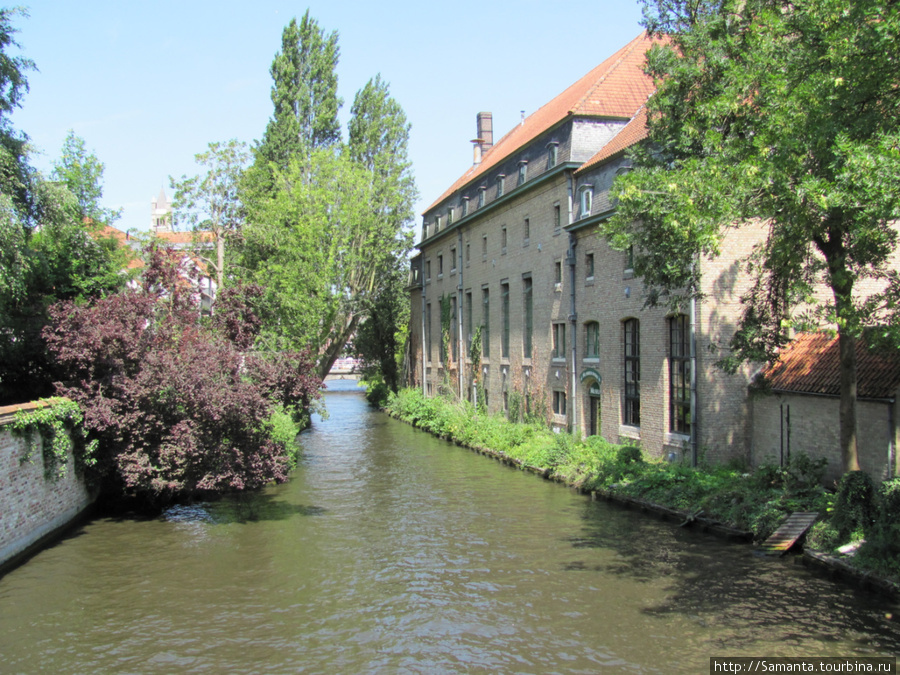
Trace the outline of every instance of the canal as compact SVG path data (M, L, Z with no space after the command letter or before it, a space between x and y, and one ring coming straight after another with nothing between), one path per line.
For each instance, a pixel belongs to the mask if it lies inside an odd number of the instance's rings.
M825 579L788 560L753 558L749 548L603 503L595 503L567 489L438 440L369 409L358 392L332 391L326 398L330 417L303 434L304 459L290 482L249 498L173 509L158 519L96 518L0 579L0 673L706 673L710 656L809 656L892 655L900 654L900 627L892 603Z

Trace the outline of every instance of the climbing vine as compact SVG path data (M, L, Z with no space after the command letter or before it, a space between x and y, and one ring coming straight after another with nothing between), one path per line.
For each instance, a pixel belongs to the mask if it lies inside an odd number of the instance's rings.
M480 411L486 411L486 407L484 389L481 376L482 358L482 336L483 326L479 325L474 328L471 338L469 356L472 364L471 373L472 386L474 386L477 406Z
M18 410L9 426L13 434L26 440L27 446L23 461L32 461L35 442L35 433L39 434L42 441L42 451L45 479L50 480L58 480L67 474L67 455L71 451L79 469L94 465L96 461L94 454L97 444L96 440L88 442L81 425L83 414L79 405L72 400L61 398L41 399L42 406L33 410Z

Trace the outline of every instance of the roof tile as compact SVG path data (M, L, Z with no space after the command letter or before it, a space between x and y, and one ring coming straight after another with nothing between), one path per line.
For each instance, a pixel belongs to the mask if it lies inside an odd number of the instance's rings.
M840 396L840 359L838 338L824 333L801 333L781 351L778 359L762 372L772 390L833 396ZM858 398L887 399L894 398L900 385L900 353L894 351L869 349L865 341L861 338L857 343L857 362Z

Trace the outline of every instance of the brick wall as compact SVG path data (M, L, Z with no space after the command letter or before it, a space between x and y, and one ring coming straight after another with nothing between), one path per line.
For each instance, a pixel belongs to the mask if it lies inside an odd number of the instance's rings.
M14 436L6 424L16 409L33 407L33 403L24 405L0 408L0 566L52 533L66 525L90 504L91 497L82 480L76 476L71 456L67 466L66 475L54 481L45 479L41 448L38 440L30 461L24 461L27 451L27 444L24 439Z
M839 401L838 397L812 396L796 394L778 395L759 396L753 401L752 448L751 460L754 466L769 463L780 464L783 457L804 453L814 458L824 457L828 460L826 480L834 480L842 474L842 465L840 452ZM891 409L897 404L885 402L858 401L857 412L858 448L860 467L877 481L897 474L896 411Z

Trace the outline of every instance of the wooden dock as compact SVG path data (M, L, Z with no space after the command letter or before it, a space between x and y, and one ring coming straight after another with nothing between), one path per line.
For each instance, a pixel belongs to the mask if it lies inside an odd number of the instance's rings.
M784 555L806 532L815 522L820 514L816 512L793 512L778 528L756 551L759 555L774 556Z

